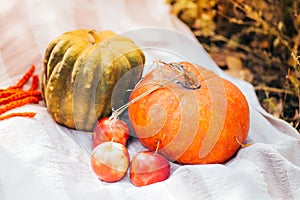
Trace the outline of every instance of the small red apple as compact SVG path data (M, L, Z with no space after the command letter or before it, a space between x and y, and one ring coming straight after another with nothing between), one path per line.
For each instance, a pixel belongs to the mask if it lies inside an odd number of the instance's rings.
M94 128L92 139L92 147L93 149L98 145L104 142L108 141L112 141L120 143L126 146L127 141L130 135L130 130L126 122L123 121L119 119L111 119L108 117L104 117L106 118L101 118L97 123Z
M122 144L114 142L105 142L100 144L95 148L93 150L91 156L91 165L93 170L100 180L107 182L115 182L121 180L126 174L130 163L130 159L128 151L126 147Z
M144 151L137 153L133 158L130 165L130 179L132 183L136 186L143 186L162 181L167 179L170 175L170 164L168 160L163 156L155 152L149 151Z

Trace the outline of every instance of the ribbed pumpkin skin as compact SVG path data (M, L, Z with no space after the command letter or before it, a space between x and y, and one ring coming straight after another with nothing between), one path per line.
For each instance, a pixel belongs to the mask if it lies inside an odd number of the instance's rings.
M117 95L118 105L126 103L129 96L127 89L132 89L140 78L142 74L145 57L141 49L135 45L133 41L126 37L114 33L110 31L97 32L94 30L87 30L83 29L66 32L52 41L48 46L45 52L41 86L42 94L48 110L56 122L70 128L79 130L88 131L92 130L96 121L100 118L110 115L111 111L111 101L113 91L116 84L125 73L127 77L121 79L122 90L119 89Z
M222 163L228 160L239 148L241 143L245 141L247 137L250 124L250 116L248 104L246 99L242 93L235 85L228 81L223 79L213 72L202 67L194 65L190 63L182 63L188 71L194 73L202 86L198 89L188 89L175 82L171 82L163 87L152 92L129 106L128 113L131 124L137 136L142 144L149 149L155 151L157 147L158 141L160 141L158 151L172 161L185 164ZM160 67L148 73L132 92L130 98L131 100L150 90L163 82L176 76L178 72L167 67Z

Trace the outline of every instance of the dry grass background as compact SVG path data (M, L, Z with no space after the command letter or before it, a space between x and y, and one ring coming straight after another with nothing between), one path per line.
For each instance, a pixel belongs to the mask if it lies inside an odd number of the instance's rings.
M167 3L171 5L171 12L176 15L187 24L204 47L220 67L230 74L243 79L251 83L255 88L256 93L263 107L270 113L277 117L286 120L300 132L300 55L299 51L300 39L300 0L167 0Z

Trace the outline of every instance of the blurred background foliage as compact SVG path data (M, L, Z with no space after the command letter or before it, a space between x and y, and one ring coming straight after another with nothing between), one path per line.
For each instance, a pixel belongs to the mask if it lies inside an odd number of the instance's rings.
M285 120L298 130L300 129L300 55L299 51L300 35L300 0L167 0L167 3L171 5L171 12L188 25L194 34L218 65L228 73L233 76L244 79L253 85L261 105L270 113L277 117Z

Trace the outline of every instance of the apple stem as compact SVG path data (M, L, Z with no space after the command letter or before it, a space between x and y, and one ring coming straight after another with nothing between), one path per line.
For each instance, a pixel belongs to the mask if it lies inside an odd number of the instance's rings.
M160 139L159 141L158 139L156 148L155 153L156 154L157 154L160 143Z
M117 120L118 116L123 112L131 105L141 99L158 89L162 88L169 83L172 82L182 76L185 76L186 74L182 67L182 70L179 70L178 66L177 66L174 64L169 64L162 61L156 61L156 62L164 64L173 68L176 68L179 72L179 74L174 77L167 80L157 85L143 93L133 99L127 103L123 105L114 111L113 112L109 119L113 121L116 120Z

